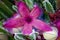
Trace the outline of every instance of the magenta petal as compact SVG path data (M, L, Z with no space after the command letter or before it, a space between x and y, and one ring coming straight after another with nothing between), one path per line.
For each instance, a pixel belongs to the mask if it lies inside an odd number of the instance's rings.
M50 26L42 21L40 20L35 19L33 22L33 26L38 29L44 31L51 31L52 30Z
M29 35L32 31L32 25L30 24L25 24L23 29L22 32L24 35Z
M56 24L57 28L60 29L60 21L57 21Z
M3 23L3 25L4 27L9 29L10 28L11 29L11 28L20 27L21 25L23 25L23 22L22 21L23 21L22 18L20 17L20 15L17 15L11 18L10 19ZM22 20L22 21L21 21Z
M29 15L29 10L25 3L23 2L19 2L18 5L18 10L22 17L23 16L24 17Z
M58 30L58 37L60 37L60 30Z
M60 38L60 21L57 21L56 24L58 31L58 35Z
M36 5L35 5L30 14L32 16L35 18L37 18L42 12L42 10Z

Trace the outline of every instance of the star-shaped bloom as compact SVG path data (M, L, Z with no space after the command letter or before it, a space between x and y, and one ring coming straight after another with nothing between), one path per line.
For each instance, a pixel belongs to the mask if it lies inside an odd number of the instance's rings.
M18 12L21 14L18 14L11 18L5 22L4 23L4 27L8 29L9 30L13 28L23 27L22 28L22 33L25 34L29 35L32 31L33 26L34 27L39 30L46 31L51 31L52 30L49 25L42 21L37 19L38 16L41 15L41 9L36 5L33 6L35 7L31 10L29 10L29 9L26 5L25 3L20 1L17 6L18 8Z

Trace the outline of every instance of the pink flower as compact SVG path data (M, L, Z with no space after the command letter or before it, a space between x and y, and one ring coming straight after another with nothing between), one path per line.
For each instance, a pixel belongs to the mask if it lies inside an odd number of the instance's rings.
M34 5L34 8L30 11L24 2L19 2L17 6L18 6L18 10L20 14L18 14L12 18L8 20L4 23L4 27L8 29L10 29L20 27L22 26L23 27L22 32L24 34L30 34L32 31L32 27L34 27L39 30L46 31L51 31L52 30L49 25L42 21L37 19L38 16L41 15L41 10L38 6Z

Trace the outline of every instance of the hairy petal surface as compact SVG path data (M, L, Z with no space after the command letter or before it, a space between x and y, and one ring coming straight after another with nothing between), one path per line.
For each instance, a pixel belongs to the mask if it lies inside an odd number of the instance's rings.
M42 12L42 10L36 5L35 5L30 14L32 16L35 18L37 18Z
M9 19L5 22L3 24L4 27L7 28L14 28L22 26L24 24L23 19L19 16L21 15L17 15Z
M30 35L28 34L32 33L32 26L33 25L29 24L26 23L23 28L22 33L26 35Z
M29 14L29 10L25 3L23 2L19 2L18 5L18 10L22 17L28 16Z
M51 31L52 30L50 26L44 22L40 20L36 19L33 21L33 26L38 29L44 31Z

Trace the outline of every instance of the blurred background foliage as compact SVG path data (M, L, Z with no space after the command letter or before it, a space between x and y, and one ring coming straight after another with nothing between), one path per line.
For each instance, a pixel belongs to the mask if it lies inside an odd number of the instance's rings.
M11 0L1 0L0 3L0 19L6 19L10 17L11 17L14 12L12 8L12 5L14 5L14 2Z
M12 35L8 32L4 30L2 24L3 26L3 20L7 20L6 19L11 17L13 15L14 11L12 8L12 5L14 5L14 1L13 3L14 0L0 0L0 32L2 32L6 35L8 35L8 40L14 40L13 35Z

